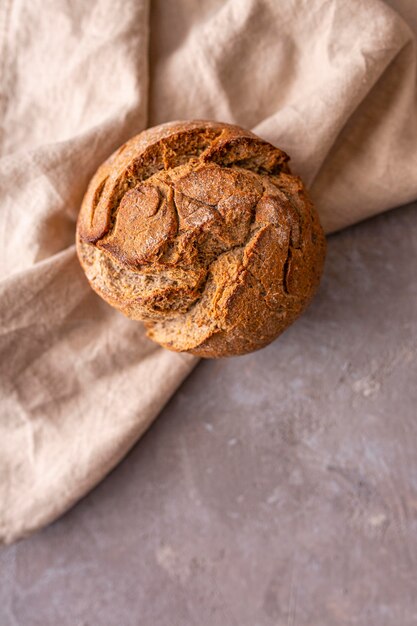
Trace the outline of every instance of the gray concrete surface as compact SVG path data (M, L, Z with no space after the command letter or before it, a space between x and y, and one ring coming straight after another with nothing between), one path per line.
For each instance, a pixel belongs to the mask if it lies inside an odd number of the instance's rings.
M99 487L57 523L29 539L0 551L0 626L328 626L410 626L417 623L417 215L415 204L366 222L330 238L326 274L319 294L309 311L282 338L263 351L236 359L201 363L130 455Z

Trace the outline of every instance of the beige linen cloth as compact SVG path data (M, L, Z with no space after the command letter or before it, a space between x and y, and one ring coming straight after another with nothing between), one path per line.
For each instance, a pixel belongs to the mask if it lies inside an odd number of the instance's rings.
M141 324L130 321L101 301L91 290L77 262L74 245L75 219L89 179L99 164L122 142L145 127L173 119L204 118L239 123L286 150L292 157L292 168L306 179L328 233L417 197L417 135L416 56L414 34L400 16L380 0L205 0L162 0L149 3L145 0L2 0L0 7L1 94L0 185L0 541L11 542L56 519L103 478L132 447L197 362L193 357L167 352L146 339ZM402 0L407 12L415 0Z

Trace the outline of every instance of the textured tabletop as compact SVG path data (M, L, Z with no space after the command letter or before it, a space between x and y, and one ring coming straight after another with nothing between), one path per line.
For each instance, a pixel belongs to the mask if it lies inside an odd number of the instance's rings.
M330 626L411 626L417 624L417 210L415 205L390 212L330 238L326 270L320 293L306 314L274 344L260 352L230 360L201 362L132 453L100 486L57 523L29 539L0 550L0 626Z

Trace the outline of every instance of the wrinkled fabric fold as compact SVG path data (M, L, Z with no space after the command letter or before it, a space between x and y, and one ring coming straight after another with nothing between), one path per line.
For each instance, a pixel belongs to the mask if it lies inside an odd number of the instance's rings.
M126 319L93 294L78 264L73 243L77 213L88 182L98 165L124 140L148 126L176 119L214 119L243 125L291 154L292 169L306 180L328 233L417 198L417 117L415 36L405 22L382 1L294 0L285 3L263 0L210 0L202 4L184 0L147 2L143 0L81 2L10 0L0 5L1 92L0 165L0 542L12 542L53 521L98 483L123 457L146 430L198 360L161 349L146 338L141 324Z

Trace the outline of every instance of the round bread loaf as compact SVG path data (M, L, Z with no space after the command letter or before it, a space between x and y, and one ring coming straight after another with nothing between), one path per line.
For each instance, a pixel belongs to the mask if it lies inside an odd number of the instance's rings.
M77 250L81 264L94 290L103 298L130 318L145 322L149 337L168 349L187 352L204 357L220 357L247 353L267 345L296 319L311 299L319 283L325 255L325 238L316 212L300 179L289 172L286 153L238 126L207 121L166 123L142 132L119 148L98 170L91 181L81 207L77 228Z

